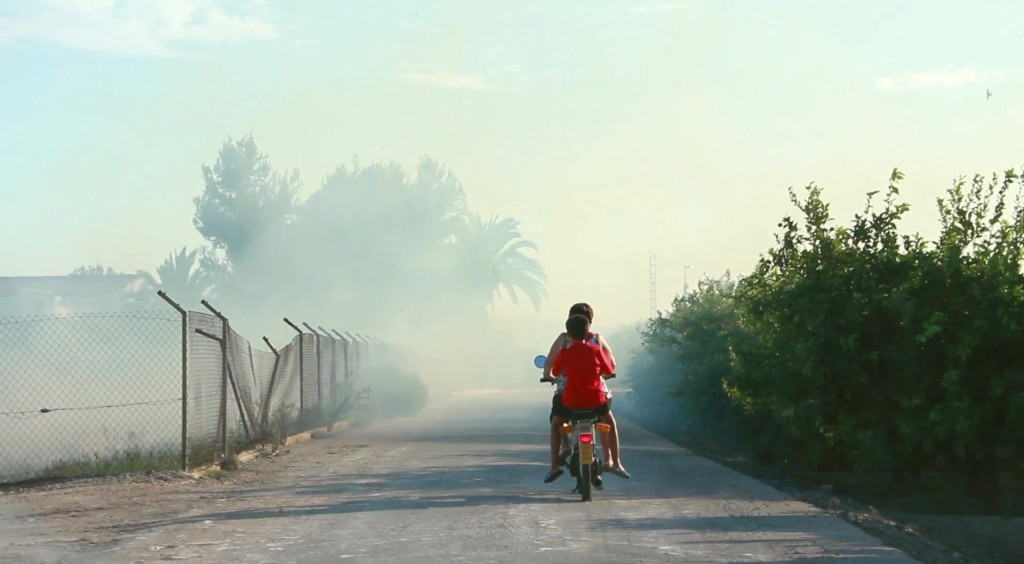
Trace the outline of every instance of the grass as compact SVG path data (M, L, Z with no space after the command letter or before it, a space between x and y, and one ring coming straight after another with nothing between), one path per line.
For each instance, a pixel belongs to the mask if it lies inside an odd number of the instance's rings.
M365 394L355 393L351 401L340 401L335 408L311 411L304 422L297 419L292 405L286 405L274 410L264 428L259 425L254 431L253 439L248 439L240 425L228 433L228 458L222 459L217 440L202 439L189 441L188 466L193 469L212 464L219 464L218 473L235 469L235 465L231 463L240 452L250 449L267 452L280 449L289 435L305 431L333 423L341 415L361 405ZM29 486L72 479L153 471L179 470L181 462L180 446L163 446L154 448L130 448L61 459L40 470L31 467L19 468L14 472L6 475L15 479L0 482L0 489ZM26 476L21 479L14 476Z
M134 449L126 449L119 452L103 456L96 454L92 456L58 461L45 469L38 475L39 479L76 478L90 476L138 472L150 470L164 470L175 469L180 463L180 451L176 449L169 449L145 451Z
M180 466L180 451L176 448L168 448L147 450L135 449L126 449L112 453L89 455L59 460L39 471L26 470L23 474L30 477L20 480L15 480L2 484L3 488L20 487L65 480L101 476L161 470L174 470Z

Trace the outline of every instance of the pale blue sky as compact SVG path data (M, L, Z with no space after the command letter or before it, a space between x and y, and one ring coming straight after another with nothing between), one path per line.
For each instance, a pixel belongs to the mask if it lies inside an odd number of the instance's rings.
M1024 9L1016 2L861 1L601 2L126 0L0 0L0 188L3 192L1 275L62 274L80 264L101 262L122 270L151 269L173 248L201 242L191 223L192 199L201 190L200 165L212 162L222 141L251 132L278 169L299 168L309 194L332 169L358 155L363 162L393 158L410 165L426 154L451 167L463 182L474 210L518 217L525 235L539 243L552 297L540 317L558 322L571 302L589 300L606 324L637 320L648 312L648 254L659 255L659 305L664 309L682 286L683 265L692 265L691 284L701 273L746 272L769 245L778 220L790 210L785 188L818 181L843 221L862 206L864 193L883 187L893 165L905 170L904 197L915 207L905 228L931 234L935 226L934 201L956 176L1023 165L1024 83L1021 79ZM527 307L501 307L503 317L538 317ZM583 232L574 225L583 216L593 223Z

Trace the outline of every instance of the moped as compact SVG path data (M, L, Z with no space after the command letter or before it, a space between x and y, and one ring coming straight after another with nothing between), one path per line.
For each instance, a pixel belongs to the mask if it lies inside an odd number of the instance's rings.
M569 454L564 462L572 476L576 478L576 486L572 493L580 493L582 501L592 501L592 487L603 488L603 481L601 476L602 462L598 454L598 439L601 433L608 433L612 427L600 421L601 416L594 410L571 410L568 422L562 424L559 430L563 443L563 452L568 450ZM543 355L538 355L534 361L536 367L543 369L547 358ZM550 382L541 377L541 382ZM610 374L608 378L615 377Z

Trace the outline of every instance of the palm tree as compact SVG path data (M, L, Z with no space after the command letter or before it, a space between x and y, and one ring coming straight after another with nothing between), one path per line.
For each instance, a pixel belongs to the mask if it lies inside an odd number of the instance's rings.
M189 251L185 246L171 254L156 268L156 275L141 270L138 274L144 277L148 285L154 289L161 289L173 299L184 302L188 305L197 304L203 297L210 284L206 273L200 266L198 260L199 248Z
M541 301L546 295L545 283L547 278L538 260L523 253L528 249L537 251L536 244L523 238L519 230L519 221L511 217L501 218L495 215L485 222L475 212L464 213L464 222L455 236L455 243L461 266L460 273L468 285L482 298L485 294L493 312L494 299L501 296L503 290L512 303L519 305L519 291L531 301L535 309L539 310Z

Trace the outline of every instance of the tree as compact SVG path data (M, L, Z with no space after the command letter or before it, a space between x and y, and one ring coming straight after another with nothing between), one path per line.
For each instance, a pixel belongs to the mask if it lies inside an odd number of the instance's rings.
M535 308L539 309L542 300L546 295L545 285L546 275L538 260L524 253L527 249L537 251L537 244L523 238L519 230L519 222L512 217L501 218L495 215L485 222L474 211L464 215L464 221L455 238L462 282L468 284L472 293L483 299L493 308L495 297L500 297L503 290L512 303L518 305L520 292L530 300Z
M280 174L273 171L268 157L260 152L251 134L235 142L229 138L221 147L217 161L213 167L203 165L204 190L202 194L194 199L196 208L193 223L200 233L218 249L223 250L231 263L243 262L253 251L253 247L260 239L289 222L294 212L297 192L301 184L298 173Z
M199 249L188 250L185 246L175 252L170 253L166 259L156 268L155 276L148 272L142 271L138 273L145 278L147 284L154 289L161 289L174 299L184 302L189 305L198 303L204 296L210 285L209 275L201 268L199 261Z
M120 274L111 267L99 264L89 266L83 265L75 268L70 274L72 276L99 275L111 275Z
M958 181L938 202L941 233L936 241L927 242L919 235L899 235L899 222L910 207L898 201L901 172L893 170L881 207L873 203L871 192L864 210L847 226L836 226L818 187L809 185L804 198L790 197L804 218L783 218L775 246L727 293L700 292L688 300L677 300L670 315L653 321L645 337L648 359L667 349L678 352L675 380L681 390L717 409L703 412L721 426L717 412L746 423L738 428L761 454L826 470L853 470L866 479L885 471L898 484L929 470L964 479L969 491L995 508L1000 504L1000 472L1015 465L1024 449L1024 360L1017 350L1024 339L1024 275L1024 181L1017 172ZM672 384L650 374L635 389L661 393Z
M461 184L451 171L431 159L422 159L415 176L409 175L397 162L376 162L364 167L355 162L351 167L342 166L326 178L320 188L302 203L286 235L289 251L282 260L303 261L292 265L292 270L307 271L309 275L293 278L306 295L325 296L351 319L422 319L425 312L448 291L449 273L454 267L445 243L452 235L457 222L466 209L466 198Z
M375 250L408 255L408 250L441 243L456 231L459 218L466 212L466 198L462 185L452 172L432 159L423 159L419 164L416 177L409 176L397 162L378 162L362 168L356 161L351 169L341 166L324 180L322 187L301 206L298 219L306 231L315 230L332 244L357 242L374 235L384 238L375 241Z

